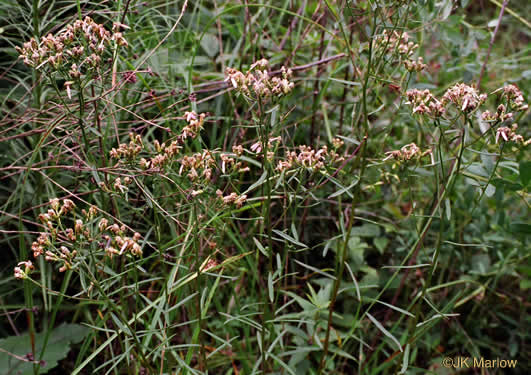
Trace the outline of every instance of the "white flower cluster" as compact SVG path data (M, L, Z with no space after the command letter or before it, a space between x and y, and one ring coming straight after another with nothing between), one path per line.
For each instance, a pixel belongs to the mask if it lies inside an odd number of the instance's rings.
M393 158L398 161L409 161L413 159L419 159L427 155L432 155L432 150L430 149L423 151L414 143L411 143L404 146L399 150L388 151L384 154L388 155L382 160L385 161Z
M325 169L327 165L331 165L342 161L345 159L333 150L329 150L327 146L322 146L320 149L316 150L309 146L305 145L299 146L297 151L291 151L287 153L287 158L278 162L276 170L281 172L298 166L309 169L313 171ZM338 140L336 143L340 146Z
M444 104L448 103L452 103L459 108L462 112L471 112L478 108L487 98L487 94L479 94L476 88L470 86L463 83L458 83L452 87L447 90L443 96L441 102Z
M413 109L413 113L425 114L434 118L439 117L446 111L443 105L429 90L425 89L426 90L411 89L406 92L406 96L408 100L406 104L412 105Z
M93 247L92 243L98 243L106 256L111 257L115 254L121 255L127 253L138 256L143 253L138 241L142 236L138 233L134 233L132 237L128 237L124 234L128 231L124 225L112 224L103 217L96 226L93 222L98 210L94 205L87 210L82 210L82 215L76 215L74 211L76 206L72 200L68 199L61 200L54 198L49 201L50 208L44 213L40 214L38 218L45 225L45 230L39 233L38 239L31 244L34 259L44 254L45 261L60 264L59 273L71 269L75 269L79 262L78 257L83 248ZM29 272L34 269L32 262L28 260L18 264L14 269L15 277L21 279L28 277ZM67 222L72 222L73 226L67 226Z
M225 73L226 76L225 81L230 83L234 88L238 90L246 96L253 99L262 98L268 98L272 96L280 97L287 94L293 89L294 85L290 80L292 73L291 69L280 68L282 77L271 76L268 70L269 64L267 59L262 59L252 64L246 74L236 69L228 67Z
M422 90L414 89L408 90L405 94L407 98L406 104L413 106L413 113L425 114L431 117L436 118L442 116L446 111L446 105L450 103L454 104L457 108L463 112L468 113L477 109L480 105L484 103L487 98L487 94L481 94L473 87L462 83L458 83L446 91L439 101L428 89Z
M507 127L499 127L496 131L496 142L497 144L500 138L506 142L512 141L511 142L523 144L525 146L531 143L531 139L526 140L520 135L516 133L518 126L517 124L512 124L511 128Z
M376 39L376 46L382 48L386 49L386 51L391 53L397 50L399 54L403 55L408 56L412 55L415 50L420 46L409 40L409 34L406 32L399 32L395 30L391 32L384 30L381 36Z
M67 27L56 35L49 34L41 38L40 44L33 37L21 47L15 47L26 65L33 67L38 69L45 66L49 66L55 70L62 68L68 71L71 78L79 78L81 66L86 65L92 67L100 65L104 51L111 41L115 42L120 46L127 46L128 42L124 38L121 32L117 31L121 28L127 28L127 26L115 23L112 35L103 25L98 24L89 17L86 17L82 20L77 20L72 24L67 25Z

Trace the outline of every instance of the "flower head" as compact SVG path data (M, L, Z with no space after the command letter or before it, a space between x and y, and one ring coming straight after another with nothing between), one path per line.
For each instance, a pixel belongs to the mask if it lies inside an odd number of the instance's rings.
M413 107L413 113L425 114L429 116L434 118L442 116L445 112L445 109L443 105L429 90L425 89L426 90L411 89L406 92L406 96L409 101L405 102Z
M479 94L477 90L473 87L463 83L459 83L448 89L443 96L441 100L443 104L452 103L458 107L461 111L466 112L471 112L478 108L487 98L487 94Z
M225 72L225 81L230 82L232 86L243 94L253 99L260 97L265 99L274 96L280 97L286 95L293 89L294 85L290 80L292 73L291 69L281 68L281 77L271 76L268 70L269 62L265 59L261 59L251 65L246 74L234 68L227 68Z

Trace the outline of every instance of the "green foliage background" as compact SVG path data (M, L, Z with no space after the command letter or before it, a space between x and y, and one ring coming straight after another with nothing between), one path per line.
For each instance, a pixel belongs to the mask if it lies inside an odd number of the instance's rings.
M502 5L496 1L298 1L290 0L249 2L204 0L184 1L5 1L0 4L0 223L2 258L0 269L0 367L25 354L19 348L32 335L38 343L44 331L51 351L63 354L47 360L48 367L31 366L34 373L71 373L320 374L454 373L440 365L443 357L465 356L519 360L514 373L526 374L531 360L530 334L529 195L531 172L528 148L508 143L502 147L481 129L475 113L461 129L447 120L438 125L412 112L401 94L410 88L429 89L438 97L457 82L475 84L487 59L481 91L490 94L484 108L494 111L502 101L493 91L507 84L517 84L527 101L531 82L529 3L511 0L506 8L488 58L487 54ZM301 145L332 147L332 138L341 137L346 164L327 165L323 173L301 168L294 175L266 174L261 159L246 152L250 173L239 175L217 172L213 184L203 186L207 198L190 198L196 186L180 175L176 163L157 174L145 174L134 164L118 166L107 156L111 148L129 140L128 133L140 134L145 145L170 140L183 126L183 114L190 109L209 114L200 137L183 145L183 154L212 150L230 153L233 145L242 144L247 150L261 138L261 128L283 138L277 155ZM93 205L142 234L142 258L90 259L82 271L61 273L41 257L35 260L34 282L15 280L12 267L31 257L30 247L42 228L37 219L53 197L74 199L79 210ZM105 97L86 90L87 108L81 122L74 114L82 106L76 98L69 102L43 76L23 64L15 50L30 38L56 32L85 14L110 29L113 21L129 25L124 34L130 45L114 55L99 81L90 82L100 93L110 86L114 67L120 88ZM278 103L256 103L238 95L224 82L226 66L244 70L260 58L268 58L272 68L293 67L295 89ZM419 47L414 56L423 56L427 70L409 75L396 55L372 50L374 39L386 29L407 31ZM425 159L409 164L383 162L387 152L413 142L423 149L440 145L439 171ZM442 177L458 156L460 130L475 141L463 154L461 165L444 201L438 202ZM243 208L216 206L215 189L249 194ZM126 194L111 190L113 177L135 175L135 183ZM198 268L208 258L207 241L215 241L217 268L205 273ZM525 139L529 138L529 110L514 119ZM79 325L89 328L67 340L53 340L73 334ZM413 253L417 267L406 269ZM132 70L136 81L124 82ZM59 90L65 81L55 76ZM100 118L90 109L97 104Z

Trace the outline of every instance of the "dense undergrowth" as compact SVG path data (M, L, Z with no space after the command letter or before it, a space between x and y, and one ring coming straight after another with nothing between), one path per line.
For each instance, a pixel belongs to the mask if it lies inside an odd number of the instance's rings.
M0 289L0 374L376 374L527 373L531 361L529 303L529 189L531 178L529 151L530 23L525 17L531 9L525 2L469 1L234 1L8 1L0 3L0 215L2 258ZM515 360L515 368L491 365L452 368L446 358Z

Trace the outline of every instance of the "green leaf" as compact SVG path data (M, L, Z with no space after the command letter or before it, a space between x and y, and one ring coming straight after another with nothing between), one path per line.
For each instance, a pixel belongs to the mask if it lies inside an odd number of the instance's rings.
M496 189L492 184L488 184L485 188L485 195L490 198L491 197L495 194L496 190Z
M491 20L490 20L487 25L490 28L495 28L498 24L498 19L496 18Z
M447 220L450 221L451 219L451 206L450 201L447 197L445 200L445 211Z
M380 237L375 239L374 240L374 244L375 246L378 250L380 254L383 254L389 242L390 241L386 238L384 237Z
M499 178L495 178L492 180L492 184L497 187L503 188L510 191L517 191L522 190L523 186L518 183L515 183L511 181L504 179Z
M361 266L364 262L365 249L368 247L367 243L361 241L361 240L358 236L354 236L349 239L348 244L350 258L356 266Z
M375 319L371 314L368 313L366 314L369 319L384 335L391 339L401 352L404 352L400 343L389 331L384 328L382 324Z
M519 285L520 289L524 291L531 288L531 280L529 279L522 279Z
M380 278L377 270L371 267L365 266L360 268L360 271L366 273L363 277L359 282L360 286L379 285L380 283Z
M440 21L443 21L447 19L450 15L452 10L453 4L454 3L450 0L446 0L441 3L441 16Z
M483 153L484 152L480 153L480 156L483 166L487 172L491 174L494 170L495 166L495 161L494 156L490 155L492 154Z
M285 233L275 229L273 229L272 232L278 235L289 242L290 242L296 245L297 246L304 248L308 248L306 245L298 241L294 238Z
M260 178L247 189L244 193L245 194L246 194L251 191L252 191L264 183L267 177L267 171L264 171Z
M212 34L205 34L200 42L201 46L209 57L213 57L218 53L219 49L219 42L217 38Z
M259 250L264 256L269 257L268 251L266 250L256 237L253 237L253 240L255 244Z
M273 276L271 272L269 272L268 277L268 291L270 302L273 302L274 300L274 291L273 280Z
M405 348L404 354L403 357L402 366L400 371L399 374L405 374L407 369L408 369L409 360L410 344L408 343Z
M509 353L510 357L514 358L519 351L519 346L518 342L515 337L515 336L517 336L512 334L510 339L509 342Z
M488 254L478 254L473 256L471 260L472 266L472 270L482 274L484 274L488 272L490 268L491 264L490 258Z
M44 374L57 366L59 361L65 358L70 350L71 344L80 343L89 332L89 328L76 324L62 324L54 329L51 333L42 359L45 362L41 365L40 374ZM14 355L14 356L1 352L0 355L0 375L16 374L19 375L33 375L33 364L16 358L13 356L23 357L31 352L31 345L29 333L18 336L11 336L0 340L0 348ZM46 333L42 332L35 335L36 358L40 353L43 347Z
M351 232L351 236L368 237L379 237L381 232L380 227L374 224L366 223L361 226L355 227L352 228Z
M328 199L334 198L343 194L346 193L351 197L352 197L352 193L351 195L350 190L351 189L359 182L359 178L350 185L346 187L343 187L330 195L329 195Z
M525 188L527 186L531 180L531 161L527 161L525 162L521 162L519 165L520 180Z
M530 224L523 222L512 222L510 226L510 232L512 233L516 233L531 234L531 224Z

